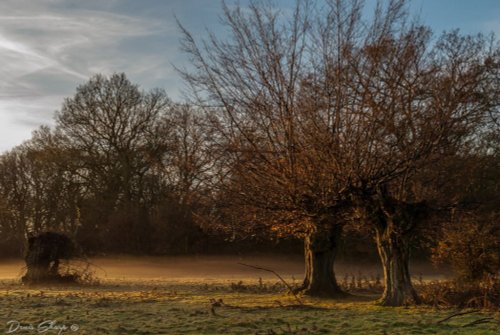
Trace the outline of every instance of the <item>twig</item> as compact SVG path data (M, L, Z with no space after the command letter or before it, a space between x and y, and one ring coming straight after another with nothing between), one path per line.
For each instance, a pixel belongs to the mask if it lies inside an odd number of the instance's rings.
M106 277L108 276L106 270L103 268L91 262L90 261L88 257L84 256L83 257L77 258L75 258L76 260L81 259L82 262L86 263L87 266L89 266L89 265L99 269L104 272L104 276Z
M300 305L303 305L303 303L297 295L293 290L293 288L276 272L274 270L258 266L251 265L239 262L238 264L244 266L245 266L259 270L267 271L268 272L272 273L288 288L289 292L293 294L295 298Z
M454 317L478 312L477 310L472 310L474 311L460 312L456 313L449 316L444 319L441 320L436 323L439 324L449 320Z
M489 321L493 319L493 317L488 317L480 319L479 319L466 324L461 327L467 327L476 325L491 322Z

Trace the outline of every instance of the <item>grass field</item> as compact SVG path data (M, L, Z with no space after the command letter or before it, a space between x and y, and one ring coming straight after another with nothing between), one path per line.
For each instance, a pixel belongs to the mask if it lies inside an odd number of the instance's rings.
M499 334L499 314L492 311L481 311L455 317L443 322L438 322L458 311L449 309L438 310L430 307L386 308L375 305L376 295L358 295L342 301L312 299L302 297L302 306L272 277L241 276L237 278L207 279L199 276L168 279L147 277L141 278L137 275L132 278L105 278L96 286L52 286L27 288L20 285L17 278L5 278L0 280L0 320L4 333L19 334L244 334L455 334ZM488 323L466 326L472 322L489 317Z

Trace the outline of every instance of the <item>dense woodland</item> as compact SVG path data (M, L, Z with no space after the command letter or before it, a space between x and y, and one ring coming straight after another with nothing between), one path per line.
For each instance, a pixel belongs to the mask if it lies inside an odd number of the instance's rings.
M262 2L243 8L224 7L223 21L229 35L198 40L180 23L181 46L193 66L178 70L190 89L185 102L172 102L163 89L144 91L123 74L95 75L76 89L55 115L55 127L40 126L30 140L0 156L0 249L3 256L22 255L28 236L45 231L65 232L88 254L111 253L164 254L265 249L268 253L276 249L304 250L306 270L302 291L311 295L343 296L332 269L340 247L346 256L373 240L372 255L379 255L384 271L383 304L394 305L420 301L411 281L408 265L414 248L437 263L450 263L462 280L479 281L498 274L500 239L500 50L498 41L491 35L466 36L457 31L436 34L407 15L405 1L395 0L378 4L373 15L365 18L363 2L338 0L316 7L313 2L299 1L293 13L283 13Z

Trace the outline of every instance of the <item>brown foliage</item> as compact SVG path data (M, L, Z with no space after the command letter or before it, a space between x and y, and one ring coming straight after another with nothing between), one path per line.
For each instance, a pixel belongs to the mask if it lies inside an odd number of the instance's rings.
M422 303L438 307L448 307L455 306L461 308L496 308L500 307L500 278L493 276L489 276L479 282L473 283L467 283L455 281L437 281L415 285L420 296Z
M457 275L459 280L469 282L476 282L488 277L493 276L498 274L500 258L500 247L499 222L500 216L498 212L493 214L480 216L471 214L465 215L453 222L444 226L442 230L442 235L436 246L433 250L432 258L435 264L449 263Z

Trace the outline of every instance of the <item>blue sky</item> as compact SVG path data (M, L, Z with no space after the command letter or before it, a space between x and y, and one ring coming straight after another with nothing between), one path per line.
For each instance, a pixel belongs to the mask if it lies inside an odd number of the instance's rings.
M185 56L179 52L179 34L173 14L196 36L204 35L205 28L216 31L220 29L218 18L221 1L215 0L1 0L0 8L0 152L11 148L29 138L32 131L42 124L52 124L54 111L59 109L64 98L74 94L76 86L85 82L93 73L125 72L131 80L146 89L156 87L165 88L172 99L179 99L183 84L171 65L186 66ZM422 22L432 27L436 33L459 27L464 33L494 32L500 37L500 0L412 0L411 5L412 13L420 16ZM294 1L278 0L278 5L282 7L293 6ZM375 0L365 0L369 5ZM235 2L227 0L228 5ZM243 5L248 1L242 0Z

